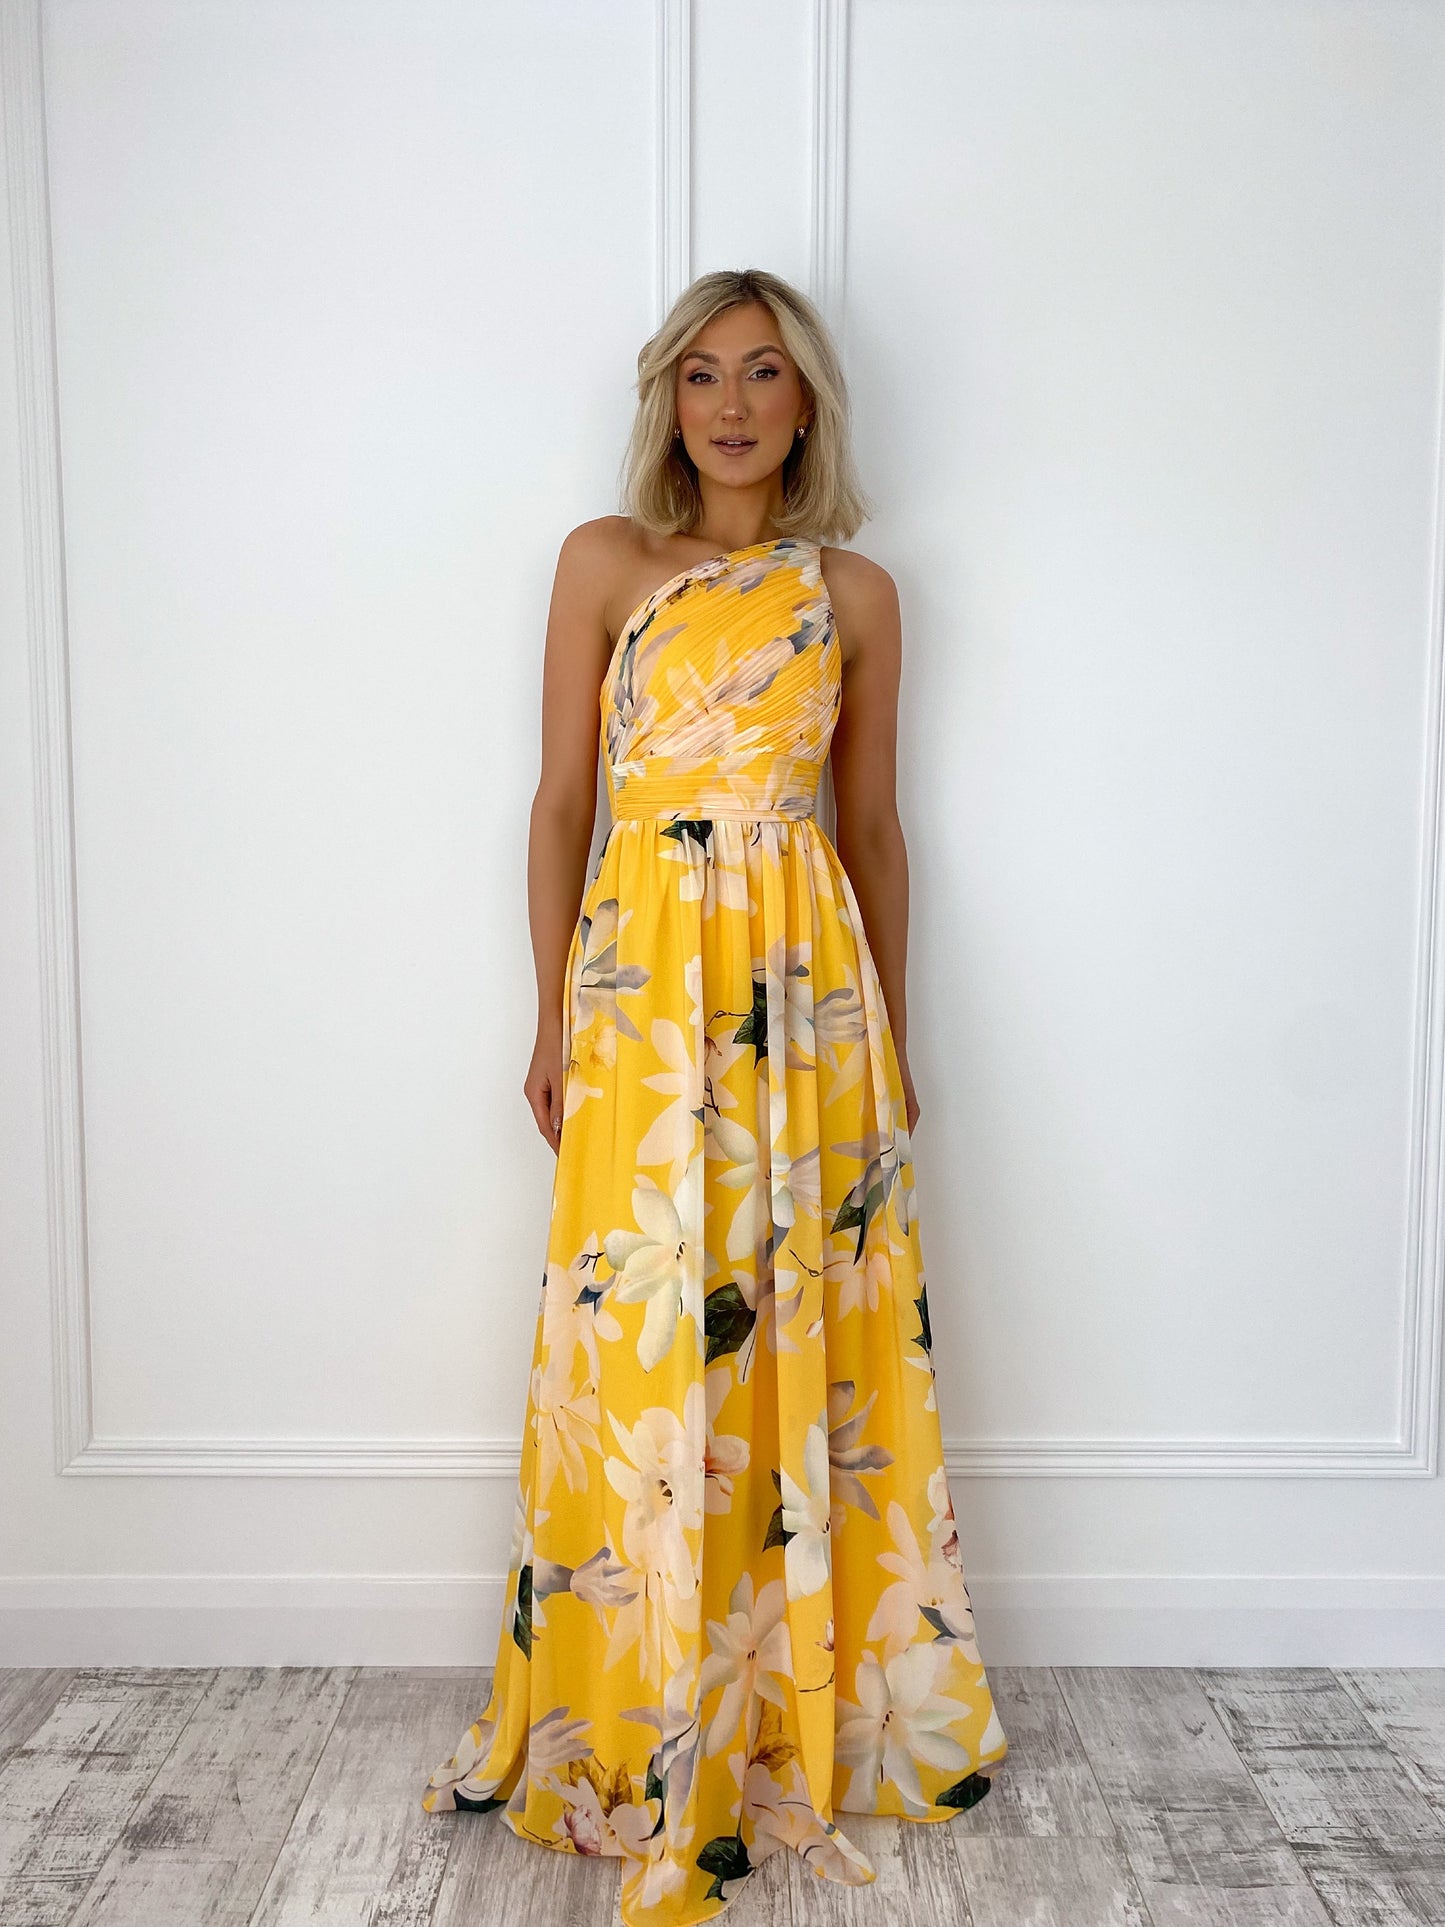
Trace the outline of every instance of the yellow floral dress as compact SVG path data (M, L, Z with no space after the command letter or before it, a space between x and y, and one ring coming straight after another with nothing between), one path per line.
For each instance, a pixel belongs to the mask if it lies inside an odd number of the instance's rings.
M625 624L600 688L601 742L613 819L570 942L563 1023L565 1094L500 1640L488 1704L421 1796L427 1811L498 1809L518 1836L565 1851L622 1856L621 1920L629 1927L678 1927L718 1915L768 1853L790 1846L823 1878L860 1885L876 1874L835 1816L848 1811L944 1821L983 1798L1008 1749L977 1646L943 1457L905 1103L892 1034L853 888L813 809L841 698L840 648L816 543L785 536L705 560L660 585Z

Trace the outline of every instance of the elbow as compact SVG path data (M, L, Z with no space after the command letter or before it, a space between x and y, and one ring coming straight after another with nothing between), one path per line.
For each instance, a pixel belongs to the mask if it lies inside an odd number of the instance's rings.
M597 793L595 771L592 780L585 785L572 777L555 780L545 778L538 783L530 812L534 824L543 823L563 834L589 834L596 820Z
M885 848L902 843L903 833L895 798L890 796L844 797L835 792L835 805L838 831L856 845Z
M896 808L882 807L876 809L838 811L837 844L841 856L853 865L906 866L907 855L904 834Z

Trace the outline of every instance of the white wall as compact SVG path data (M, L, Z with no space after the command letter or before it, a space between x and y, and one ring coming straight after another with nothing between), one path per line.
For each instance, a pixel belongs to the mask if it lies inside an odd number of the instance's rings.
M906 614L901 803L911 852L910 1054L924 1111L915 1146L948 1449L971 1588L992 1663L1445 1661L1445 1504L1438 1475L1442 1008L1439 804L1445 11L1422 0L749 3L557 0L2 0L9 305L0 360L0 1662L491 1661L553 1168L520 1095L535 1012L524 880L546 602L561 534L615 504L638 346L693 272L765 264L817 292L841 328L876 521L856 541L896 574Z

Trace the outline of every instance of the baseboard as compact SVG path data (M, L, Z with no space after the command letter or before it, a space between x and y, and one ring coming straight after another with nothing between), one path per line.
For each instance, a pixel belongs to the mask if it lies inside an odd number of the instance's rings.
M219 1665L386 1665L390 1667L489 1667L494 1658L506 1577L459 1574L108 1574L77 1572L37 1578L0 1578L0 1665L19 1667L212 1667ZM1445 1664L1445 1574L1193 1574L1056 1574L968 1580L987 1665L1126 1665L1164 1667L1438 1667Z
M285 1666L289 1665L488 1666L493 1662L506 1576L400 1575L71 1574L0 1578L0 1666ZM1445 1575L1039 1575L968 1579L986 1665L1319 1666L1445 1666Z
M396 1575L79 1574L0 1578L0 1666L111 1666L492 1665L506 1576Z

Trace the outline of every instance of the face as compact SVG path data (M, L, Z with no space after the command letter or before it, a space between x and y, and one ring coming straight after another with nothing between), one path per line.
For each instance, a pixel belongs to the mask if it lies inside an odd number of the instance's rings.
M701 475L722 485L755 486L778 470L794 444L796 428L809 423L810 413L796 365L783 348L771 311L757 302L730 308L712 318L692 339L677 368L676 410L685 448Z

